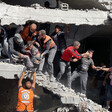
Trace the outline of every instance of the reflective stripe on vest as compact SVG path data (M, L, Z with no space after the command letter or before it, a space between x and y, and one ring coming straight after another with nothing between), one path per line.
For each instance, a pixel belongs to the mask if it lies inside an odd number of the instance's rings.
M44 42L43 48L45 49L46 47L46 43L50 40L51 40L50 47L50 48L54 47L55 44L52 38L51 37L46 35Z

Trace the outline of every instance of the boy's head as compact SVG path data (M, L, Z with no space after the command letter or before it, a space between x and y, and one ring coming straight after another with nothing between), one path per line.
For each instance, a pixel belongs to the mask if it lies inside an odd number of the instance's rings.
M30 51L32 49L33 45L33 41L28 41L27 43L27 47Z
M25 82L25 89L31 89L32 85L32 83L30 79L28 77Z
M94 51L91 49L88 50L89 56L89 58L92 58L93 56Z

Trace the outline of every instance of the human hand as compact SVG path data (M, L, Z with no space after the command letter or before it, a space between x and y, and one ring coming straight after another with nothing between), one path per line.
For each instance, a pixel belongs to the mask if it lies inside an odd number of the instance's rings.
M96 67L97 72L98 71L102 70L102 67Z
M34 78L36 75L36 73L33 73Z
M79 59L76 58L71 61L76 62L79 60Z
M37 42L34 43L39 47L40 47L40 44Z
M23 54L19 53L19 57L21 58L25 58L25 56Z
M45 57L44 56L43 52L41 55L41 58Z

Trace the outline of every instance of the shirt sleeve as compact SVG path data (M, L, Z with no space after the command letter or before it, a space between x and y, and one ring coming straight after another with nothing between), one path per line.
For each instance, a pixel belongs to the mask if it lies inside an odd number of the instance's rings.
M13 38L10 38L9 41L9 48L10 52L16 55L19 55L19 52L14 49L13 42Z
M91 59L91 64L90 62L91 66L95 64L94 63L93 59Z
M73 50L74 49L70 49L70 54L74 57L78 59L82 58L81 57L81 56L78 52Z
M21 86L19 86L18 89L19 90L23 87Z

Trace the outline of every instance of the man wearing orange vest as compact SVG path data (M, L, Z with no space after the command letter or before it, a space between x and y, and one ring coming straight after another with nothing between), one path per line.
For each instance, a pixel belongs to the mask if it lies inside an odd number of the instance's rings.
M33 112L33 106L34 92L35 87L36 77L35 79L36 72L33 73L33 81L32 85L30 80L28 80L26 81L25 86L24 88L22 85L22 81L24 77L25 73L25 72L24 70L19 80L18 89L19 87L18 98L16 110L18 112Z
M55 81L54 74L53 65L53 61L57 50L57 46L56 45L51 37L46 35L46 31L44 30L40 30L39 32L39 36L37 41L38 41L41 47L42 51L41 57L43 58L42 61L42 63L40 63L39 70L39 74L42 74L43 67L45 62L45 56L48 55L47 62L48 63L47 66L47 71L50 76L50 80L51 82Z
M29 41L36 40L34 39L37 34L36 28L37 30L37 25L34 23L30 24L32 25L29 24L25 27L23 27L19 29L18 30L16 33L20 33L21 36L25 43L25 44Z

